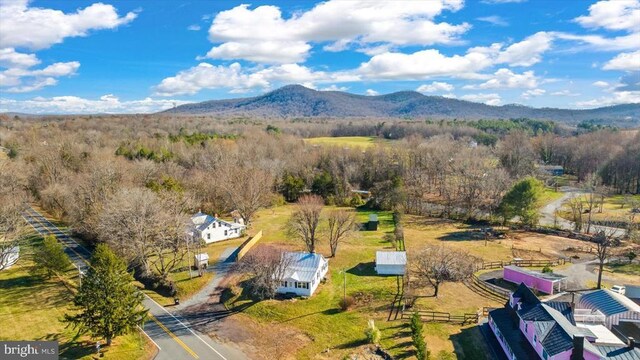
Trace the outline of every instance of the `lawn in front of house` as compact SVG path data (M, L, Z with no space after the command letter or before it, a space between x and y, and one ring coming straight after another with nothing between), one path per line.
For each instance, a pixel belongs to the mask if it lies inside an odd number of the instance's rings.
M95 351L95 341L86 336L75 339L76 332L61 321L65 313L72 312L73 295L70 289L78 282L76 269L71 269L60 278L45 279L33 274L29 271L33 264L30 258L32 245L41 241L40 237L33 237L27 245L21 247L21 256L17 263L9 269L0 272L0 321L3 325L0 329L0 340L55 340L59 341L61 356L66 358L81 359L91 359ZM128 335L117 337L110 348L103 347L105 354L105 359L127 360L132 359L151 359L155 351L153 344L142 334L137 331Z
M384 141L377 137L353 136L348 136L344 137L319 137L303 139L305 143L313 145L341 146L348 147L358 147L367 148L374 145L374 144L384 142Z
M233 287L233 294L224 299L229 308L241 309L244 314L274 332L281 328L295 328L303 338L311 339L295 353L295 359L326 358L341 358L350 354L353 349L365 343L364 331L370 318L382 332L381 345L395 356L410 357L414 354L406 321L388 321L390 306L397 289L396 278L376 276L374 268L376 250L394 250L390 243L383 240L383 236L394 231L392 212L357 210L357 221L361 223L368 221L368 215L374 212L379 216L380 223L377 231L360 231L342 244L336 257L329 259L329 270L326 283L320 285L312 297L308 299L251 301L239 286ZM441 358L480 359L485 352L481 335L474 327L448 324L425 324L426 339L434 359ZM440 298L425 298L420 300L420 308L451 312L453 314L474 313L484 306L500 306L495 302L483 298L459 283L447 283L442 286ZM285 225L294 207L290 204L278 208L262 210L255 219L251 231L264 230L262 243L278 244L292 250L304 249L302 242L288 237L285 230ZM442 243L446 246L463 247L461 241L444 241L438 237L455 237L457 231L466 230L462 225L453 223L442 226L436 222L418 225L419 221L406 214L404 228L408 252L412 251L424 243ZM474 253L483 255L489 259L496 260L496 255L506 259L510 259L508 247L490 242L487 247L479 246ZM353 309L343 312L339 309L339 302L343 295L345 275L346 270L346 293L360 301ZM325 255L329 254L328 244L323 239L317 251ZM319 355L330 348L330 355ZM333 207L326 207L324 211L330 211Z

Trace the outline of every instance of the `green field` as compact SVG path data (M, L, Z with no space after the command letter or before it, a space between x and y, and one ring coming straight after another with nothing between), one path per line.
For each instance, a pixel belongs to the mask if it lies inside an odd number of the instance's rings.
M304 139L304 142L309 144L316 145L340 146L347 147L361 147L366 148L372 146L377 143L381 143L385 141L379 138L375 137L366 137L354 136L352 137L320 137Z
M299 359L311 359L330 348L332 358L341 358L360 346L366 344L364 333L368 320L373 319L382 333L381 345L396 356L405 357L410 356L413 350L406 322L400 320L388 321L390 305L397 291L396 277L377 276L374 269L375 255L376 250L394 250L389 243L382 240L384 234L393 232L394 226L391 212L377 211L380 223L377 231L359 231L339 247L337 256L329 259L329 270L326 283L320 285L312 297L304 300L270 300L254 302L237 286L233 286L231 293L226 293L225 304L230 308L239 310L271 331L276 331L282 327L293 328L304 338L312 339L294 355ZM458 325L430 324L425 326L426 338L435 359L437 353L448 354L451 358L466 359L483 359L484 348L480 341L481 335L469 326L462 328ZM264 231L262 243L274 243L293 250L303 250L301 241L288 238L284 230L284 226L294 206L288 205L260 211L250 232ZM419 305L425 309L436 309L461 314L465 312L477 311L478 307L499 305L487 301L460 284L444 284L441 289L442 298L425 300ZM339 309L339 302L343 295L344 276L346 270L346 293L358 299L354 309L344 312ZM420 241L440 241L430 238L432 234L419 236L412 225L408 225L404 233L411 232L411 246L418 246ZM357 211L357 221L366 222L371 211ZM327 256L329 251L326 241L322 241L317 251ZM481 250L491 250L495 252L496 248L492 246ZM445 233L453 229L439 228ZM413 237L420 236L420 240Z
M0 323L0 340L58 340L62 358L83 359L92 359L95 349L95 341L86 336L76 337L76 332L61 321L64 314L71 311L74 287L77 282L77 273L76 269L71 269L61 277L47 280L32 274L29 270L33 263L29 258L30 246L42 240L35 237L30 240L29 246L21 246L21 257L17 263L9 269L0 272ZM103 347L105 354L105 359L150 359L155 350L152 344L139 332L114 339L112 346L108 348Z

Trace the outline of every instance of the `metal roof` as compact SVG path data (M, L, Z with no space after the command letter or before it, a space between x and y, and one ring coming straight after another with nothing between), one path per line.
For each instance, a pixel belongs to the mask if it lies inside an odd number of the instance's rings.
M534 271L526 269L513 265L509 265L504 267L518 272L546 280L557 281L558 281L563 279L567 277L562 275L551 273L544 273L536 271Z
M191 221L198 231L202 231L206 229L210 224L216 221L226 225L231 228L241 228L245 227L244 225L233 223L205 214L201 212L198 212L191 217Z
M378 215L376 214L370 214L369 217L369 221L376 221L377 223L378 219Z
M640 348L631 348L625 345L624 347L620 346L610 345L596 345L595 348L608 360L636 360L640 359Z
M406 252L404 251L376 251L376 265L406 265L407 261Z
M202 261L207 260L209 259L209 255L206 253L202 253L194 255L195 260L198 261Z
M290 263L285 272L283 280L291 280L303 282L311 282L314 278L317 271L327 261L321 254L302 252L286 252L283 256L287 258Z
M580 299L579 303L581 307L586 307L598 309L607 317L613 315L632 311L640 313L640 306L629 299L625 296L611 291L608 289L600 289L584 295Z

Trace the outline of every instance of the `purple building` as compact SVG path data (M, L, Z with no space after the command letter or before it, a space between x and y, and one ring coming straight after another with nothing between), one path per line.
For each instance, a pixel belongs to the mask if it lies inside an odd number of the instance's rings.
M509 299L504 308L492 310L489 314L489 326L499 343L504 353L509 360L528 360L532 359L555 360L625 360L640 359L640 349L633 338L626 339L626 344L619 341L608 343L598 338L596 334L577 327L574 319L572 304L565 302L541 302L525 284L521 283L515 292L511 294Z
M566 278L567 277L551 273L543 273L522 268L514 265L505 266L503 270L503 276L504 280L517 284L523 283L531 289L547 294L552 294L556 291L560 291L563 286L563 281L566 282Z

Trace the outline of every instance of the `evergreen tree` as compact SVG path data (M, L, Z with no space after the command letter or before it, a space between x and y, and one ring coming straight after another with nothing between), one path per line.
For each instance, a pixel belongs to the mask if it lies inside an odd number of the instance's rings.
M428 353L425 340L424 339L423 328L423 324L418 313L417 312L412 315L410 322L410 326L412 334L412 340L414 345L416 349L416 356L418 360L424 360L428 359Z
M503 218L504 223L515 216L519 216L521 223L531 226L537 225L539 217L538 209L540 205L539 203L543 189L542 183L538 180L532 177L527 177L514 185L503 198L498 208L498 212Z
M38 247L35 251L34 257L35 267L35 272L43 274L49 278L57 274L63 273L65 271L72 265L67 255L64 251L63 245L58 242L55 236L49 235L44 237L42 246Z
M288 202L296 202L304 190L305 186L304 179L286 172L283 176L282 180L281 191L282 194Z
M132 283L133 279L132 275L127 272L126 264L120 259L103 243L97 246L91 261L91 266L83 280L79 291L74 300L74 304L80 311L76 314L65 314L65 320L81 332L87 332L94 337L101 337L105 339L107 346L111 344L113 338L130 332L138 325L142 324L146 316L147 310L142 307L143 296Z

